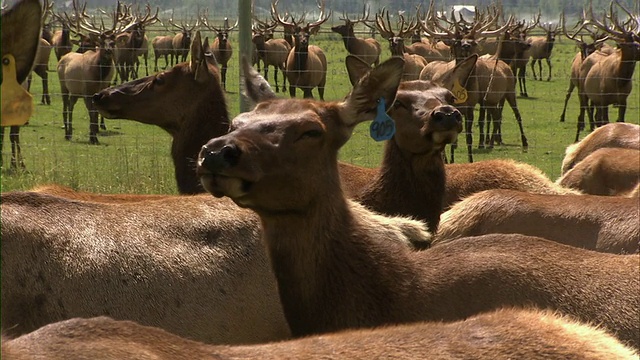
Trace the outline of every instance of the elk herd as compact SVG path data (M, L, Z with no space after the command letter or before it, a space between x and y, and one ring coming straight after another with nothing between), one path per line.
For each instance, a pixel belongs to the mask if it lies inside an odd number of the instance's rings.
M33 99L21 85L37 63L38 43L46 12L64 24L58 39L78 35L86 51L61 53L57 69L63 90L65 137L72 138L71 112L81 96L91 114L90 143L97 143L98 117L127 119L162 128L172 136L171 153L179 195L100 194L76 191L59 184L44 184L29 190L0 193L2 358L10 359L251 359L360 359L383 358L416 359L638 359L640 348L640 125L622 122L633 68L639 52L638 17L616 2L600 19L587 8L575 29L567 29L563 14L557 26L502 17L501 11L493 7L471 19L442 16L431 6L424 12L417 6L414 18L398 16L398 27L384 8L370 21L367 7L357 18L342 14L343 25L334 26L349 53L344 62L352 87L340 100L323 101L328 60L321 48L309 42L331 15L320 2L314 21L282 11L277 0L271 3L271 19L255 19L252 38L258 57L242 56L243 92L254 108L231 118L227 103L227 63L233 53L229 33L237 27L225 18L221 27L204 12L186 23L167 22L180 30L179 34L151 39L156 58L165 57L166 69L139 78L138 44L147 43L146 26L163 21L148 5L144 11L119 3L99 21L86 13L86 7L73 2L73 13L53 13L51 5L35 0L20 0L2 11L2 126L19 126L28 120ZM470 150L474 106L480 105L480 122L492 120L493 131L481 135L480 144L486 147L501 141L500 118L506 100L521 123L515 95L516 76L525 56L546 61L559 32L580 44L574 80L585 113L594 117L592 132L566 149L561 176L555 183L534 166L507 159L448 164L444 150L464 132ZM394 124L384 143L381 165L368 169L337 160L339 151L349 140L358 124ZM392 56L384 60L380 42L354 36L354 24L374 28L388 43ZM595 82L616 88L616 98L590 92ZM607 105L618 104L620 121L608 124ZM529 38L526 33L538 25L545 29L545 38ZM269 66L274 67L275 92L267 80ZM494 52L484 52L493 37L498 37ZM278 26L291 38L274 38ZM605 39L614 40L618 48L606 48ZM215 32L211 42L199 29ZM618 71L612 85L606 71ZM277 96L288 84L290 97ZM593 42L584 41L583 32L593 34ZM615 7L631 18L619 19ZM521 125L522 146L528 144ZM113 85L116 72L123 83ZM299 87L305 98L294 98ZM285 76L278 86L278 69Z

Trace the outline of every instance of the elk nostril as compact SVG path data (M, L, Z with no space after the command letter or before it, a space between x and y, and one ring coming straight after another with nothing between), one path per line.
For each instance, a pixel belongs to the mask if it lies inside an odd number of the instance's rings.
M236 145L228 144L223 146L220 150L212 150L205 146L202 150L200 166L214 173L238 164L241 152Z
M104 94L101 92L97 92L99 93L95 93L92 98L93 102L96 103L103 99L104 98Z
M462 121L462 116L460 112L455 108L451 106L443 106L434 110L432 114L432 118L434 121L442 123L443 122L452 122L452 125Z

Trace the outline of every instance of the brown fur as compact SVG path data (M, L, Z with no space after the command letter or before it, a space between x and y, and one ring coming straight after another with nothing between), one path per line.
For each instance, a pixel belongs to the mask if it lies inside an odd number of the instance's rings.
M107 118L122 118L133 119L139 122L158 125L170 134L173 139L171 154L174 162L178 191L183 194L195 194L203 191L195 175L194 162L200 148L209 138L227 133L229 120L224 95L220 85L220 79L217 67L207 63L205 54L198 31L192 45L192 55L191 62L178 64L170 70L102 91L94 97L93 101L97 109ZM153 112L148 110L154 108Z
M266 39L267 34L261 33L257 33L253 35L252 40L256 47L257 54L264 64L264 76L268 81L268 66L274 66L274 79L276 87L276 92L280 91L278 83L278 70L282 71L283 84L282 89L283 93L286 89L286 77L285 73L286 69L285 65L291 48L288 42L284 39Z
M442 215L436 242L444 242L463 237L494 233L514 233L541 237L565 244L592 250L613 253L638 253L640 243L640 224L638 220L638 200L619 197L584 195L555 195L526 193L518 191L497 189L484 191L467 197Z
M350 328L428 320L459 320L478 313L507 306L531 305L554 309L582 320L602 324L623 341L640 347L640 272L638 255L612 255L583 250L538 238L519 235L490 235L477 239L461 240L417 252L386 237L379 237L368 225L369 212L352 207L341 191L337 161L338 150L348 139L357 123L372 119L379 97L392 98L402 76L402 64L392 58L375 69L358 83L344 101L327 103L305 99L270 99L259 103L253 111L240 114L234 119L231 133L211 140L201 151L198 169L204 187L216 196L228 196L241 207L251 208L260 216L263 232L263 239L276 277L285 315L295 337Z
M187 340L156 328L142 326L130 321L116 321L106 317L87 319L74 319L50 325L16 339L2 339L2 357L7 360L18 360L36 357L75 359L243 359L365 359L383 358L406 359L427 358L437 360L468 358L479 359L565 359L570 360L637 359L637 352L625 346L605 331L547 311L504 309L471 317L467 320L450 323L423 323L348 331L282 342L249 346L212 346Z
M210 343L253 343L286 338L289 334L282 312L273 277L260 241L259 221L253 213L238 208L228 201L221 201L205 195L190 197L170 197L151 201L110 204L71 200L40 193L17 192L1 194L2 228L2 327L8 334L17 335L30 332L46 324L74 317L106 316L137 321L142 324L159 327L183 337Z
M548 74L547 81L550 81L552 76L552 68L550 59L555 41L555 36L559 33L558 24L553 28L550 23L545 26L541 26L545 32L545 36L534 36L530 37L531 48L530 52L531 60L531 67L534 79L534 80L538 80L535 69L536 62L538 64L539 72L539 80L542 80L542 60L544 59L548 66Z
M53 45L55 55L58 61L66 54L72 51L73 44L71 42L70 34L68 25L64 21L62 30L55 31L52 37L52 47Z
M612 147L633 149L640 150L640 126L635 124L619 123L612 123L599 127L580 141L567 147L561 168L561 175L563 175L590 154L600 148L607 147Z
M539 169L531 165L509 159L493 159L473 163L457 164L449 164L445 165L446 173L446 188L443 209L447 210L457 202L477 192L490 189L509 189L532 193L561 195L568 194L580 195L580 192L555 184Z
M220 69L222 87L226 92L226 77L228 65L233 53L232 45L229 40L229 34L237 25L237 21L234 26L229 26L228 18L225 18L223 27L219 28L209 24L207 18L208 12L202 16L200 23L208 29L215 32L216 36L211 46L211 51Z
M57 184L48 184L35 187L29 191L47 194L74 200L94 202L111 203L121 203L147 201L159 200L171 197L172 195L137 194L108 194L77 191L72 189L72 188Z
M613 148L601 148L590 154L560 178L557 182L562 186L579 190L586 194L599 195L623 195L629 193L640 181L640 151L635 149Z

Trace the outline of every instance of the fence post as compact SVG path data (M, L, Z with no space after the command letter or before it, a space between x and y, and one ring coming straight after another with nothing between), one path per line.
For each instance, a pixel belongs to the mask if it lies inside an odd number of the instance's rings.
M252 19L253 17L251 3L252 0L239 0L238 4L239 24L239 54L238 58L239 80L240 110L240 112L244 112L249 111L249 104L246 98L242 93L243 89L244 76L242 68L242 57L247 55L249 61L251 61L250 57L252 53L252 43L251 39L252 33Z

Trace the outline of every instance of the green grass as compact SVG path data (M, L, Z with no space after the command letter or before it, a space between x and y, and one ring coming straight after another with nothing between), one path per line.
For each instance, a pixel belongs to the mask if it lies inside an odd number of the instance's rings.
M52 99L52 106L39 105L41 90L40 78L35 75L32 89L37 106L28 126L22 128L20 138L27 171L13 171L9 170L10 150L8 138L3 150L4 167L1 176L2 191L28 189L40 184L59 183L81 190L108 193L177 193L170 156L170 136L156 127L125 120L107 120L107 130L99 134L100 145L94 146L88 143L88 115L82 100L77 103L74 114L74 139L65 142L62 126L62 106L59 83L55 69L55 56L51 55L49 82ZM479 150L474 144L474 160L510 158L537 166L552 179L558 178L565 147L574 141L578 110L577 91L572 95L567 114L567 122L560 124L559 119L569 81L570 65L576 49L570 40L562 39L555 44L553 59L553 77L551 81L534 81L529 68L527 82L530 98L518 98L518 105L523 117L525 132L529 140L529 151L522 153L519 134L513 114L508 106L504 110L503 139L506 144L490 150ZM329 67L325 100L338 100L348 93L350 86L344 63L346 51L338 35L323 32L312 41L323 48L328 58ZM341 150L341 159L364 166L374 167L380 162L382 146L368 137L368 123L358 127L349 143ZM227 101L232 117L239 112L237 49L229 65ZM634 76L634 88L628 99L626 121L638 124L640 120L640 102L639 75L637 70ZM466 162L466 149L462 147L457 151L456 162ZM611 108L609 118L617 118L617 109ZM383 57L389 57L387 46L383 42ZM477 126L474 133L474 142L478 139ZM153 59L150 59L150 71L153 67ZM149 34L150 38L158 34Z

